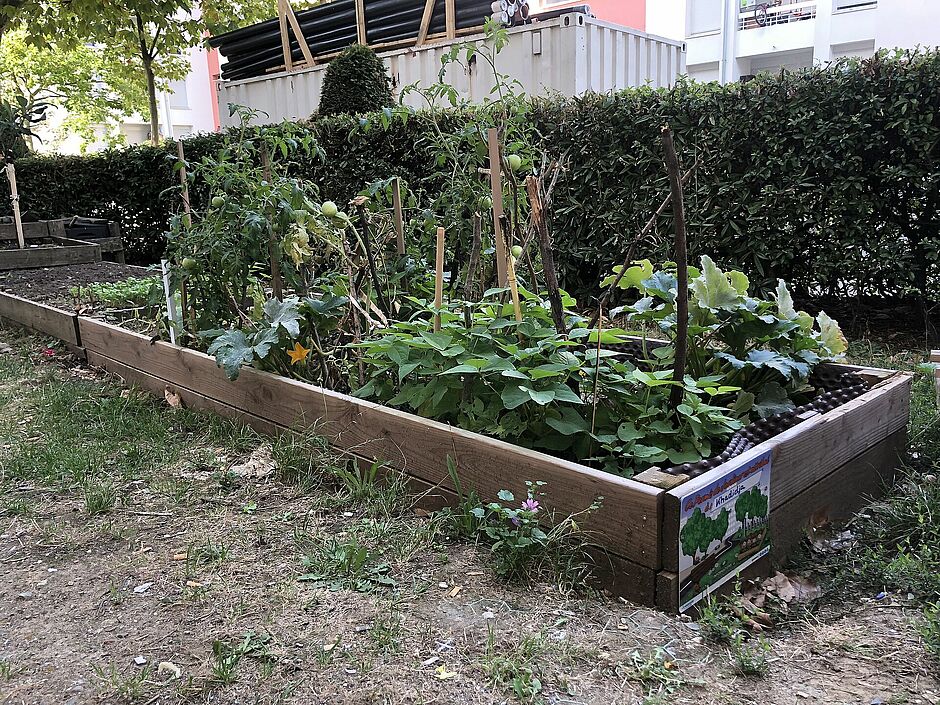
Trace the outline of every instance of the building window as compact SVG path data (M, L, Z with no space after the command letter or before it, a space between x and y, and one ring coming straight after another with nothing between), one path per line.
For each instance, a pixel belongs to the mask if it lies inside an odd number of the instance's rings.
M185 110L189 109L187 85L185 79L180 80L175 80L170 82L169 91L170 89L169 104L171 109Z
M722 22L722 11L723 5L722 0L690 0L689 7L689 32L690 36L720 31Z

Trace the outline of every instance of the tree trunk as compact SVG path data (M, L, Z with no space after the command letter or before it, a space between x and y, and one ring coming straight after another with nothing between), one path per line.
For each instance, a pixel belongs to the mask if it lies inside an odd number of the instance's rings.
M150 124L151 142L152 146L158 146L160 141L159 116L157 104L155 75L153 69L153 62L154 58L152 50L147 44L147 38L142 18L139 12L135 12L135 19L142 62L147 83L148 101ZM167 121L171 117L167 115Z

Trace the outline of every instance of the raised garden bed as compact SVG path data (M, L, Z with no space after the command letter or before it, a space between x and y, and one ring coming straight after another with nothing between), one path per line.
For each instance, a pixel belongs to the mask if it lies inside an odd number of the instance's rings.
M465 489L474 488L484 501L493 500L502 488L524 495L526 479L548 482L551 506L562 515L583 510L599 497L604 497L599 509L585 516L582 523L610 558L603 566L607 586L634 601L676 612L688 600L680 598L680 525L684 502L728 478L754 468L765 472L770 486L769 515L764 530L770 546L756 551L753 540L708 555L715 565L736 550L749 559L759 558L748 570L765 573L773 561L783 561L808 528L846 517L891 480L905 441L911 382L910 374L827 364L833 372L855 371L862 376L869 391L829 412L808 414L800 423L719 466L670 489L625 478L309 384L245 367L237 381L229 382L212 357L152 339L97 320L0 293L0 317L59 338L87 355L88 361L160 395L169 387L188 405L231 416L267 432L304 426L317 429L339 450L367 460L383 460L428 487L445 502L454 499L454 489L447 471L448 455L456 462Z
M107 224L107 237L70 237L74 218L22 223L25 248L18 248L18 233L15 225L11 223L0 223L0 271L94 263L108 258L123 264L124 259L122 239L116 223Z

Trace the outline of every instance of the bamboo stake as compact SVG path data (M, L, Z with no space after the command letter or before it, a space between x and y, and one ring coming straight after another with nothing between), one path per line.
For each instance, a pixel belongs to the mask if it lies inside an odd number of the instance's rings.
M268 249L269 253L273 292L276 299L282 300L283 296L283 289L278 248L272 224L269 235ZM265 144L262 148L261 156L264 178L270 184L272 180L272 171L270 155Z
M439 226L437 230L436 255L435 288L435 307L436 311L434 319L434 332L439 332L441 328L441 317L440 310L443 304L443 283L444 261L445 239L445 229Z
M507 266L508 260L501 219L503 215L503 205L501 175L502 170L499 139L499 134L497 128L489 128L487 138L489 149L490 173L494 227L494 243L496 255L497 285L503 287L507 285Z
M670 405L675 410L682 402L684 395L683 383L688 349L688 275L686 227L681 174L671 128L666 124L662 129L662 135L666 170L669 176L675 224L675 260L677 267L678 288L676 309L677 321L677 331L675 345L675 359L673 373L673 381L677 383L672 387L670 395Z
M673 200L670 192L631 243L624 258L620 271L602 295L598 303L598 308L590 322L588 328L595 328L599 319L600 311L607 303L633 261L635 254L636 247L655 226L657 220ZM697 158L691 167L682 178L681 182L684 186L695 171L699 163Z
M529 175L526 180L526 186L531 208L531 217L539 238L540 252L542 260L544 278L553 318L557 332L563 335L567 333L564 317L564 311L557 279L550 237L540 194L538 181L534 175Z
M14 164L12 162L5 165L6 175L9 181L11 194L10 198L14 216L14 220L18 243L20 250L26 247L19 203L19 197Z
M507 261L507 273L509 286L511 294L515 317L516 322L520 322L523 320L516 277L515 266L515 258L510 255Z
M177 140L177 149L178 159L181 164L179 172L181 187L181 194L184 212L183 224L188 229L192 228L191 204L184 150L182 140ZM188 285L184 277L180 282L180 300L183 316L188 316L191 330L195 332L196 326L195 304L191 304L188 292Z
M402 206L400 177L396 177L393 182L393 199L394 223L397 239L397 250L399 255L404 255L406 252L404 236L403 210Z

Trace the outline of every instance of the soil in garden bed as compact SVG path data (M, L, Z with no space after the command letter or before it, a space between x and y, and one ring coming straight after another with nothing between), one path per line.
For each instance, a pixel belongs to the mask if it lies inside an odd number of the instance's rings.
M0 290L11 294L73 312L77 305L71 291L72 287L81 287L96 283L116 283L132 278L143 278L154 276L157 272L152 269L110 262L92 263L36 269L29 269L0 272Z

